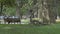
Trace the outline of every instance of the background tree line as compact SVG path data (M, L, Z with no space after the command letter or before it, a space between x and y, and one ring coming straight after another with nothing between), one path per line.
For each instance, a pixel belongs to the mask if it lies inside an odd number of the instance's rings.
M60 16L60 0L0 0L0 15L4 15L13 16L19 16L20 18L21 19L23 15L28 14L26 13L31 12L31 18L31 19L35 17L32 17L33 16L34 16L36 12L37 18L38 16L41 20L42 18L43 23L55 23L56 21L57 16ZM31 10L33 11L30 11Z

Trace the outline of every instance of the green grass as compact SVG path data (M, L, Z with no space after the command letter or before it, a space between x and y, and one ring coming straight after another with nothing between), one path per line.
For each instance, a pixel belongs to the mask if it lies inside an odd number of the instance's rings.
M41 26L43 25L39 26L31 25L25 25L27 24L23 25L18 25L20 24L17 25L13 25L11 24L7 25L9 24L5 25L6 24L2 25L4 24L0 24L0 34L60 34L60 23L58 24L45 25Z

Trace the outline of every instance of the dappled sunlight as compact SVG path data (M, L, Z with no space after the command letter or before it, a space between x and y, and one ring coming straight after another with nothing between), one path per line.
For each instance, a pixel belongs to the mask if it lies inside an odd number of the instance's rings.
M60 19L55 20L58 22L60 22Z

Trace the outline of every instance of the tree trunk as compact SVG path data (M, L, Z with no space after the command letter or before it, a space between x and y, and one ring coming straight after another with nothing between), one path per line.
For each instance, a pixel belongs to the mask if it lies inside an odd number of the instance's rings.
M19 0L16 0L16 5L17 3L16 8L16 16L20 17L20 24L21 22L21 11L20 10L21 6Z
M54 10L53 12L53 7L52 7L54 3L50 3L54 1L55 0L50 0L52 1L48 1L48 9L50 21L50 23L56 23L55 12ZM52 5L52 6L51 7L51 5Z
M31 13L30 20L30 21L32 25L32 18L34 18L33 10L31 8L30 13Z
M42 0L42 13L43 19L42 17L43 21L44 24L48 24L49 22L48 10L47 0Z

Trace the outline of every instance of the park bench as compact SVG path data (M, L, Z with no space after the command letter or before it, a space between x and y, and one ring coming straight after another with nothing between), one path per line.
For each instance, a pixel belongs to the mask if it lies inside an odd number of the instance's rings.
M20 22L20 18L18 17L4 17L4 22L6 23L7 21L9 25L11 23L15 23L18 22L16 23Z

